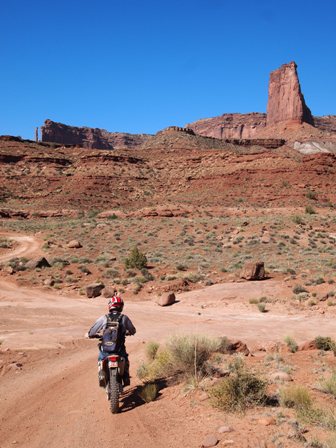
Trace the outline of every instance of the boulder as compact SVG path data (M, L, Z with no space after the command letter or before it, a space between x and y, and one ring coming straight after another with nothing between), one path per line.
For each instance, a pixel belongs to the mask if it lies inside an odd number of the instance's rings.
M73 240L71 241L67 244L68 249L69 248L82 248L82 244L77 240Z
M52 277L48 277L50 278L45 279L43 283L44 285L45 286L50 287L54 286L55 282L53 278Z
M215 446L218 444L219 440L215 435L211 434L210 434L205 437L201 446L203 448L210 448Z
M106 298L110 298L114 296L117 292L116 289L109 287L105 287L103 292L103 296Z
M88 298L92 298L100 296L103 289L104 289L105 285L102 283L95 283L88 285L86 288L86 293Z
M317 346L315 340L311 340L313 341L309 341L305 342L299 346L299 350L301 351L312 350L316 350L317 348Z
M246 264L242 272L241 273L240 278L245 279L250 281L255 280L262 280L266 278L265 273L264 262L258 261L260 262Z
M173 292L169 292L167 293L162 295L157 298L156 303L160 306L169 306L175 303L176 299L175 295Z
M25 265L25 266L27 269L46 268L51 267L51 266L45 257L38 257L28 261Z
M260 419L259 418L258 423L259 425L268 426L272 425L276 425L276 420L272 417L264 417Z
M245 356L249 356L251 353L246 344L241 341L238 341L234 342L228 343L227 352L231 354L234 353L241 353L245 355Z

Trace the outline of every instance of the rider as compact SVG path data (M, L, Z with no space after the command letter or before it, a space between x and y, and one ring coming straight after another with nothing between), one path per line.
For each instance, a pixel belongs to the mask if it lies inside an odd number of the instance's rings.
M115 293L108 301L108 309L109 313L98 318L94 324L90 329L88 333L88 338L93 338L99 336L101 332L107 328L109 321L119 322L120 328L117 345L118 346L117 350L119 355L125 358L125 370L123 380L124 386L130 385L129 366L128 353L127 355L125 344L126 334L134 335L136 333L136 329L127 315L122 314L122 312L124 305L123 299ZM104 351L101 343L99 349L98 362L101 367L103 361L110 353Z

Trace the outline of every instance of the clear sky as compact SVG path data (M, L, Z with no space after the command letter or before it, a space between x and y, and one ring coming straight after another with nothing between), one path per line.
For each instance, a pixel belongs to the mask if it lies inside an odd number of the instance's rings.
M201 118L216 116L228 112L266 112L269 72L294 59L297 63L302 89L307 103L314 115L336 114L336 0L330 0L140 0L0 0L0 31L1 66L0 73L0 134L20 135L25 138L34 138L34 127L41 125L46 118L72 125L98 127L112 131L154 133L169 125L183 125Z

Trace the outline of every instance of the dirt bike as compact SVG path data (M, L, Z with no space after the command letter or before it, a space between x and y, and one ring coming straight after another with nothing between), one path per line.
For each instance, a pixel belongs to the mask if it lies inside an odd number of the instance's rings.
M119 412L119 401L120 395L123 391L123 379L125 371L126 363L126 359L122 355L112 353L101 361L98 361L98 370L99 386L105 388L107 396L107 398L110 402L110 409L113 415L114 414ZM100 340L98 346L100 350L101 343L101 336L95 337Z

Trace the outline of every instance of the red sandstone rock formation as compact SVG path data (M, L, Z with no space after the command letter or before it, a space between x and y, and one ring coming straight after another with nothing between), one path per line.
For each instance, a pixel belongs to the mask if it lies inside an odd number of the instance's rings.
M271 126L283 122L294 122L301 123L305 122L314 126L314 121L310 109L306 106L303 95L302 95L295 62L290 62L289 64L285 64L270 74L267 111L267 126Z
M144 134L139 134L117 133L108 132L102 129L85 127L78 127L70 126L47 119L41 129L42 142L52 142L67 145L80 146L85 148L106 149L115 149L129 147L135 147L139 146L147 140L151 136Z
M224 114L218 117L203 119L186 125L186 127L192 129L195 133L200 135L222 139L247 139L254 138L256 135L258 130L266 126L266 115L262 113L256 113L244 114L234 113L232 114Z

